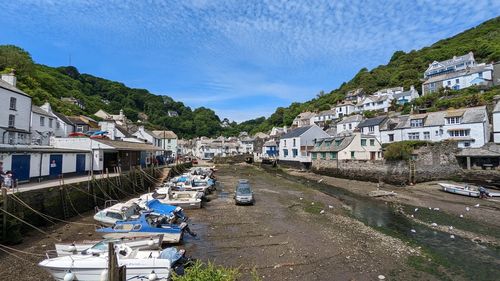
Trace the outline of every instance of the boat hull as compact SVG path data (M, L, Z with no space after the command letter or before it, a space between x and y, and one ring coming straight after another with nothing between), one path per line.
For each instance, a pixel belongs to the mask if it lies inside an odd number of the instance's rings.
M174 233L169 233L147 232L109 232L103 233L103 237L106 239L114 239L129 238L133 237L140 238L142 237L145 238L153 236L162 235L163 237L163 242L166 243L178 243L182 240L183 232L181 231L182 232Z

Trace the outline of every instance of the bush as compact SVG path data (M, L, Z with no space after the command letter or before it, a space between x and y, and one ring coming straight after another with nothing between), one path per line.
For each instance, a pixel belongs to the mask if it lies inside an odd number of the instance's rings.
M385 146L384 157L387 160L391 161L406 160L410 159L414 149L429 144L425 141L400 141L402 142L397 142L389 144Z
M229 268L225 268L221 266L217 266L210 262L207 264L205 264L200 261L196 261L196 263L192 266L187 268L184 275L180 276L173 273L172 276L172 281L235 281L239 277L239 273L238 269Z

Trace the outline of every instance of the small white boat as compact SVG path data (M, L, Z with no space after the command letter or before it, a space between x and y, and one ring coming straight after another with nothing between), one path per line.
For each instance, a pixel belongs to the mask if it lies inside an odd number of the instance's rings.
M108 226L112 226L118 221L126 220L139 213L140 207L135 202L131 200L127 202L123 203L119 203L115 200L110 200L105 202L105 208L101 210L96 208L96 213L94 216L94 220L98 221L101 225Z
M156 190L152 193L145 194L139 198L146 201L149 200L156 199L162 203L180 207L184 209L192 209L201 208L201 205L203 193L195 191L174 191L169 187L163 187Z
M443 191L456 194L472 197L479 197L480 193L476 187L462 186L453 184L443 183L438 183L442 188ZM491 192L487 191L490 197L500 197L500 192Z
M158 235L149 238L145 237L121 239L106 239L99 241L84 241L81 243L55 243L55 256L63 256L80 254L85 255L100 254L104 254L108 252L108 243L112 242L116 245L124 244L133 249L151 249L149 250L161 248L163 237L164 236Z
M172 265L183 255L174 248L168 248L164 250L153 251L147 250L134 250L124 245L117 245L117 256L118 266L126 266L126 280L149 280L164 281L169 280ZM65 280L96 281L107 280L108 268L109 260L107 254L98 255L71 255L46 259L39 263L39 266L46 270L53 276L55 280ZM171 253L175 250L174 254Z

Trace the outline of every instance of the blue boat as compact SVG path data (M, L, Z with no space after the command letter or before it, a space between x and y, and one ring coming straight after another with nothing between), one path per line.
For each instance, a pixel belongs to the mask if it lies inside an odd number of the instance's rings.
M145 205L148 209L155 213L162 215L170 216L174 216L184 222L188 221L188 217L184 214L183 209L177 206L170 205L168 204L162 203L157 199L154 199L147 201Z
M167 223L168 218L159 214L151 213L142 213L140 215L125 221L117 221L113 227L102 228L95 230L100 233L103 233L103 237L107 239L116 238L139 237L148 237L152 236L163 235L163 242L168 243L179 243L183 236L185 230L189 231L186 223L176 224Z

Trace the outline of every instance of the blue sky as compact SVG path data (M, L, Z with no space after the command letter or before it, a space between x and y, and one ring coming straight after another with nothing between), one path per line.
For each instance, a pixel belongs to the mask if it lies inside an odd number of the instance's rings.
M330 91L349 79L363 67L371 68L387 62L394 51L417 49L460 32L498 15L500 8L500 1L426 0L408 1L316 1L312 0L296 1L270 0L266 1L168 0L163 1L89 0L49 0L27 1L3 1L0 11L0 44L15 44L30 52L36 62L52 66L68 65L70 53L73 65L82 72L122 82L131 87L145 88L156 94L166 94L192 107L206 106L215 110L220 117L238 121L269 115L279 106L286 106L295 101L305 101L312 98L321 90Z

